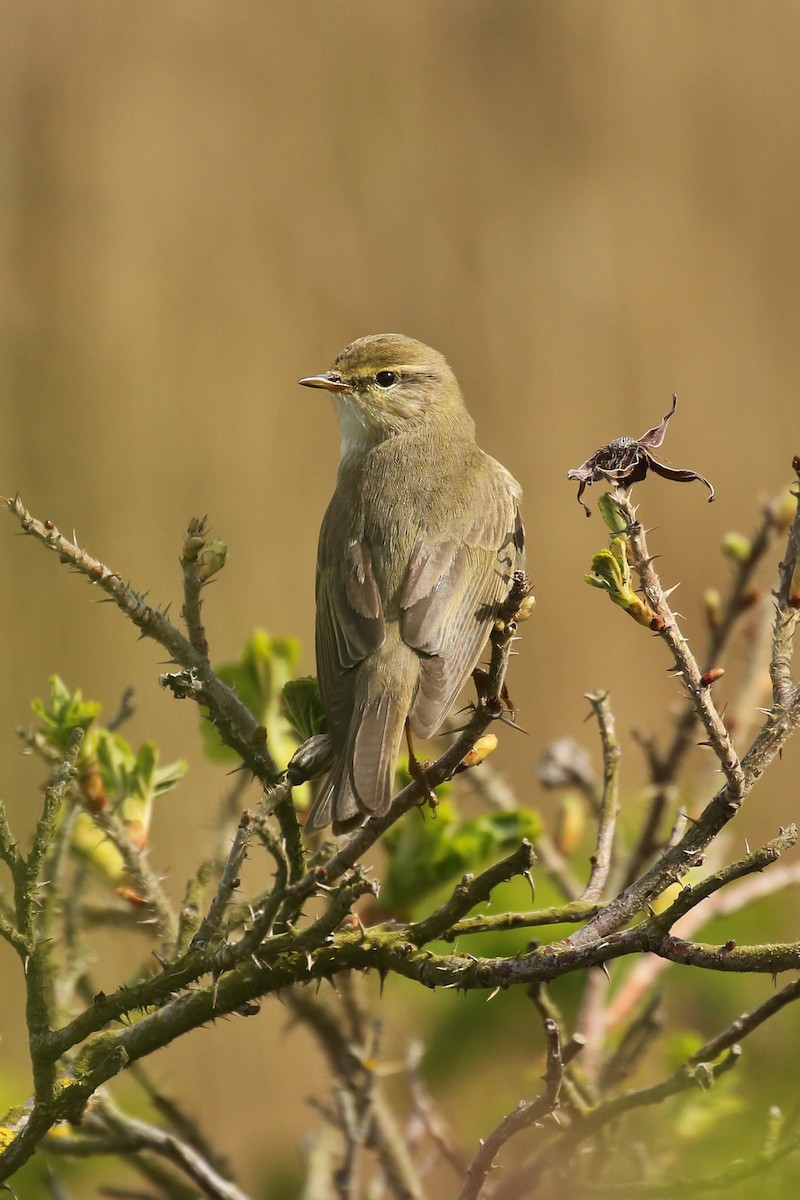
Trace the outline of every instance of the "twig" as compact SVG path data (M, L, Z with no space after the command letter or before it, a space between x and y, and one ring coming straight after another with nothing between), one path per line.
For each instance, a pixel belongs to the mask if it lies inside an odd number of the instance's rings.
M105 1152L120 1154L150 1152L166 1159L181 1170L209 1200L248 1200L246 1194L219 1173L195 1147L176 1135L124 1114L105 1095L97 1099L92 1125L104 1126L113 1137ZM82 1137L74 1137L66 1146L59 1138L48 1141L48 1150L72 1155L81 1154ZM97 1148L88 1143L85 1149L97 1154Z
M577 900L563 906L556 906L528 912L511 912L468 917L456 922L441 935L443 940L450 942L463 935L523 928L532 928L556 924L578 923L587 920L602 909L602 904Z
M596 1077L599 1069L605 1031L605 1008L610 986L610 977L604 964L601 969L588 972L584 977L580 1004L575 1022L575 1029L582 1040L581 1069L592 1089L596 1086Z
M639 574L646 599L662 623L658 634L666 641L693 706L706 732L711 747L719 760L732 800L740 800L743 794L744 780L741 764L733 746L729 733L714 703L710 688L678 624L677 618L669 605L648 549L644 530L636 517L636 510L630 499L629 489L620 488L614 491L613 498L621 514L628 524L627 533L634 567Z
M440 1112L423 1080L419 1069L423 1055L422 1044L413 1040L408 1047L406 1058L406 1070L410 1095L413 1107L408 1126L407 1140L412 1148L418 1142L421 1133L426 1134L444 1159L451 1167L460 1180L464 1177L468 1164L448 1124Z
M184 542L181 564L184 580L184 601L181 614L185 622L191 645L202 658L207 669L211 669L208 659L208 643L201 616L203 579L201 577L201 564L198 556L205 546L205 539L207 516L204 515L190 520Z
M669 643L699 715L704 721L710 742L721 763L726 782L674 846L669 847L655 864L630 885L600 913L569 939L572 946L581 946L622 927L672 883L680 880L721 830L737 813L745 798L771 762L800 726L800 693L794 688L786 705L773 705L764 724L741 762L733 750L729 736L704 686L696 663L678 629L651 563L641 557L647 552L641 527L633 520L630 535L648 600L666 622L661 634ZM774 646L783 660L788 652L787 639L794 630L794 623L787 620L779 599L776 615ZM789 542L794 544L800 536L800 506L789 533ZM621 511L634 515L628 496L622 495Z
M242 868L247 855L247 851L252 834L253 814L246 810L241 816L231 848L221 876L217 891L207 914L201 923L191 942L190 949L207 946L219 932L234 891L238 887Z
M576 901L581 895L582 887L570 870L565 859L547 833L543 832L534 839L534 848L543 873L553 881L567 901ZM505 779L495 771L490 762L484 762L479 770L469 772L467 778L469 785L478 797L489 807L501 811L511 811L519 807L519 800Z
M738 1064L741 1054L739 1047L733 1047L723 1061L717 1064L682 1065L675 1074L655 1085L632 1091L602 1102L584 1117L574 1119L573 1124L497 1191L495 1200L510 1200L519 1196L529 1196L534 1194L530 1187L532 1179L541 1180L547 1171L557 1164L567 1161L578 1145L625 1114L638 1108L660 1104L669 1097L694 1086L708 1087ZM519 1191L520 1184L527 1179L527 1190Z
M545 1089L537 1099L529 1102L521 1101L515 1110L506 1116L481 1144L479 1151L468 1169L466 1181L460 1195L460 1200L479 1200L487 1177L498 1155L507 1141L516 1133L533 1125L554 1111L558 1107L563 1071L558 1023L547 1017L543 1022L546 1042L546 1068L544 1076Z
M798 499L798 509L789 531L786 548L779 570L779 585L775 594L776 606L770 672L773 689L773 702L776 709L787 710L796 701L798 692L791 679L791 667L794 635L800 614L800 597L795 590L794 578L800 557L800 485L793 490ZM792 461L796 473L800 478L800 456Z
M263 730L231 689L209 670L205 658L169 620L166 613L154 608L117 573L61 534L51 522L41 522L29 513L18 496L0 501L18 521L23 532L37 540L105 593L140 630L142 635L157 641L182 668L196 678L196 688L187 692L208 708L224 740L236 750L248 768L268 787L278 781L281 773L267 746Z
M119 705L116 713L106 721L106 727L108 731L113 732L117 730L130 719L136 713L135 692L133 686L127 686L120 699Z
M603 1095L617 1088L621 1082L632 1073L644 1053L652 1044L662 1027L662 1022L658 1016L661 999L657 994L650 997L625 1030L619 1043L603 1067L598 1082L598 1088ZM607 1008L604 1014L606 1022L606 1029L613 1027Z
M464 876L448 900L427 917L407 927L407 936L419 947L442 936L463 916L478 904L488 899L495 887L519 875L527 877L533 887L530 874L535 858L533 847L527 839L523 839L518 849L503 859L487 868L476 877Z
M734 882L723 891L717 891L677 920L671 930L679 938L688 938L712 920L737 913L758 900L777 893L787 887L800 885L800 862L791 865L774 867L768 874L753 876ZM637 962L620 985L606 1013L608 1028L614 1028L624 1021L639 1002L643 994L654 985L658 977L673 964L669 960L650 955Z
M127 871L136 886L141 898L141 902L150 913L158 933L159 941L164 952L170 955L174 953L178 930L178 918L158 878L149 866L145 850L134 842L124 821L114 812L107 809L101 809L92 813L92 819L116 848L122 857Z
M795 980L778 991L755 1009L736 1018L729 1026L707 1042L691 1056L690 1061L696 1063L712 1061L733 1045L740 1042L762 1024L773 1016L787 1005L800 999L800 980Z
M781 527L777 501L771 501L764 506L761 520L751 539L749 552L745 558L737 563L732 581L723 610L712 629L708 647L703 662L703 674L718 664L738 620L746 610L755 572L774 542ZM677 723L672 741L662 756L655 756L652 762L654 782L667 787L675 778L681 763L692 744L697 715L693 709L685 709Z
M614 718L610 706L607 692L599 691L587 695L599 727L603 752L604 776L598 823L597 843L596 850L592 857L592 868L590 878L580 899L593 902L601 896L611 870L614 836L619 805L618 801L620 748L616 738Z
M349 1139L353 1144L365 1128L367 1143L372 1146L385 1173L392 1193L396 1200L422 1200L424 1192L393 1117L378 1088L373 1067L375 1047L354 1046L349 1036L345 1036L341 1023L327 1006L304 990L295 989L285 997L289 1007L314 1033L326 1055L329 1065L343 1092L351 1096L355 1109Z

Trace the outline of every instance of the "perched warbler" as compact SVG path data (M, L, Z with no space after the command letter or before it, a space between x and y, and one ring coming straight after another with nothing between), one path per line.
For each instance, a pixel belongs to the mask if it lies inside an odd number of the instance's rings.
M396 761L405 724L422 739L436 733L476 664L515 570L523 567L523 531L519 513L521 488L503 466L479 449L457 380L442 355L417 341L394 333L360 338L341 351L330 372L301 379L301 385L328 390L334 398L341 434L341 454L336 487L322 524L318 548L316 650L319 687L336 760L305 824L312 831L332 822L335 834L356 826L368 815L386 813L392 800Z

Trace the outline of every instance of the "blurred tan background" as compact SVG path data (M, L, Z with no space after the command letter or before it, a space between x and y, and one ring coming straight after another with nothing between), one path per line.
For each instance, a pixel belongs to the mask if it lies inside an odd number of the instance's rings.
M644 769L628 733L635 723L655 728L679 698L663 653L582 582L592 553L604 541L600 519L585 520L565 473L614 435L643 433L680 397L663 456L709 475L719 492L710 508L703 488L650 480L638 493L666 583L682 582L679 607L700 646L702 589L725 581L720 535L753 526L758 501L789 481L791 455L800 451L800 69L800 7L785 0L620 0L538 3L450 0L224 3L220 0L33 2L1 5L0 74L2 95L0 493L18 492L38 516L49 517L157 601L179 600L178 553L187 518L202 511L230 545L230 564L207 596L206 619L216 661L233 657L254 625L302 638L305 670L313 671L313 574L317 529L334 481L339 439L330 403L295 386L299 376L326 369L345 342L368 332L403 331L444 351L460 379L485 446L522 482L538 608L509 681L529 738L505 735L497 760L526 801L552 811L535 780L534 761L549 738L569 732L595 750L582 693L609 686L626 746L625 784L634 798ZM3 519L0 586L0 789L22 831L35 813L41 770L22 757L13 732L54 671L113 711L125 685L134 684L140 709L127 731L190 758L193 772L156 817L154 862L181 882L206 845L226 778L201 761L196 713L158 690L159 654L39 548ZM274 1000L259 1018L195 1035L160 1058L166 1085L188 1093L251 1184L314 1120L302 1102L323 1080L317 1058L307 1057L309 1077L287 1067L303 1036L280 1037L285 1017ZM770 832L796 815L796 746L760 791L741 829ZM18 1032L4 1020L4 1059L24 1065ZM10 951L0 946L8 997L18 994ZM521 1091L512 1078L495 1119Z

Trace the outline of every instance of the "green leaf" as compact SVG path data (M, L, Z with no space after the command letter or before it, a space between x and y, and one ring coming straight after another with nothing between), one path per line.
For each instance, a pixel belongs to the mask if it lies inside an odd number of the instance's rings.
M77 728L82 728L86 733L101 711L101 705L93 701L84 701L80 689L71 694L59 676L54 675L49 678L50 688L49 706L38 698L32 701L32 709L40 719L43 727L41 731L48 743L61 753L65 752L72 733ZM82 748L82 757L91 752L86 742Z
M585 577L587 584L605 591L613 603L621 607L640 624L654 630L663 628L663 623L646 602L639 597L634 589L631 570L627 557L627 539L620 536L611 537L610 548L603 548L592 557L592 573Z
M466 821L459 821L452 801L444 800L438 805L435 818L422 819L418 811L409 812L383 839L389 855L389 864L381 890L380 905L402 920L407 918L415 905L433 890L459 879L464 873L477 871L493 858L516 847L524 837L534 840L542 833L543 825L537 813L524 809L487 813Z
M313 676L308 676L288 681L283 688L283 710L287 720L302 741L320 733L326 732L326 721L323 709L317 679Z
M598 502L598 508L605 523L613 534L624 535L627 527L627 522L614 501L610 493L606 492L601 495Z
M283 712L282 691L287 682L296 674L299 661L299 643L293 638L273 638L263 630L255 630L246 644L238 661L215 668L220 678L233 689L258 723L267 729L271 751L279 763L287 763L298 743L296 735ZM213 760L220 762L234 762L237 758L235 752L223 744L215 728L207 721L203 721L201 728L205 754Z
M159 749L153 742L144 742L137 751L118 733L95 724L102 708L98 702L84 700L79 689L72 694L59 677L50 678L49 703L36 699L32 707L42 722L42 734L47 744L63 753L73 730L78 727L90 732L83 744L78 761L78 780L74 795L85 808L77 814L72 825L70 843L72 851L115 885L120 883L126 873L122 856L95 821L93 806L114 810L126 824L130 835L140 845L146 845L154 799L175 787L187 770L187 764L182 760L159 766Z

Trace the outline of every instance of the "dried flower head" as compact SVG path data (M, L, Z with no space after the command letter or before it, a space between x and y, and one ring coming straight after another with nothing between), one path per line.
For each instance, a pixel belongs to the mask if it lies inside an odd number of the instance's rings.
M666 432L668 423L676 410L677 396L673 394L671 410L666 414L660 424L644 433L640 438L620 437L600 448L580 467L569 471L568 478L579 482L577 498L584 508L587 516L591 516L590 508L581 500L587 486L604 479L617 486L629 486L644 479L650 469L662 477L679 482L701 481L710 491L709 502L714 501L715 491L709 480L692 470L671 468L655 459L650 451L662 445Z

